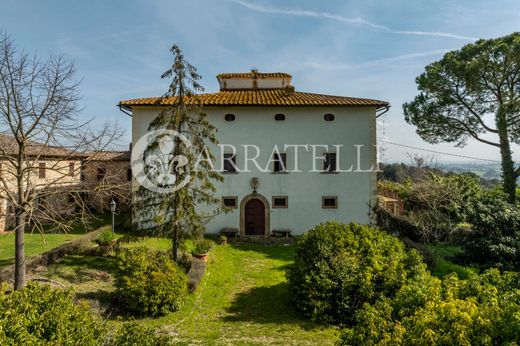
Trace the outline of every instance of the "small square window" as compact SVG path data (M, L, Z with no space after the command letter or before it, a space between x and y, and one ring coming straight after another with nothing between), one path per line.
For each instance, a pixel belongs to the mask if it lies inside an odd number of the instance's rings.
M236 154L230 153L224 153L223 160L223 173L236 173Z
M75 163L73 162L69 162L69 176L73 177L74 176L75 168Z
M286 196L273 196L272 199L272 207L273 209L280 208L288 208L288 197Z
M225 207L230 208L236 209L238 205L238 200L237 196L225 196L227 197L222 197L222 203Z
M338 200L337 196L323 196L322 199L322 208L325 209L337 209L338 207Z

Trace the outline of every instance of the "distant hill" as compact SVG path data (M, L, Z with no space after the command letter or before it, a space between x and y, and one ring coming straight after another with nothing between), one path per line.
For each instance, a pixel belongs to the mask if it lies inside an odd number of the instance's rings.
M497 180L501 179L501 168L500 163L484 162L445 162L437 164L437 168L445 172L462 173L467 172L471 172L476 174L480 177L487 180Z
M477 175L480 179L482 185L488 187L492 187L499 183L501 178L501 168L499 163L493 163L469 162L431 162L427 165L421 167L403 163L385 163L380 165L382 172L378 173L378 179L398 182L402 182L409 178L415 181L422 178L426 173L431 172L437 174L458 174L469 173Z

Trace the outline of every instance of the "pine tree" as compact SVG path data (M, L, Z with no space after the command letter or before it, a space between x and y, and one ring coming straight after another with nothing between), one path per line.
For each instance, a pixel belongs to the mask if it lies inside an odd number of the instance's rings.
M520 176L520 167L516 167L512 157L511 143L520 143L520 33L514 33L503 37L487 40L479 40L454 51L448 52L442 59L427 66L424 72L416 80L420 93L414 100L403 105L405 118L408 123L417 126L417 133L425 140L431 143L447 142L454 143L458 146L464 146L469 138L496 147L500 152L502 163L503 190L507 193L509 202L515 203L517 180Z
M134 199L135 209L136 231L140 234L172 237L172 257L176 262L180 239L202 237L207 221L219 211L218 206L211 213L204 213L200 210L203 205L216 205L220 201L214 194L216 190L213 181L222 181L222 177L213 167L214 157L207 148L208 144L218 144L216 137L216 129L209 121L197 92L205 91L199 83L201 78L195 67L185 60L182 51L176 44L170 50L173 56L173 64L160 78L172 78L168 91L157 103L162 104L167 103L172 105L164 109L150 124L148 130L159 134L149 143L143 156L145 162L153 162L159 152L166 153L167 176L174 175L174 181L168 180L162 181L161 174L155 167L146 164L144 174L153 175L160 187L168 187L173 183L186 182L181 188L165 193L139 186ZM172 140L170 131L174 131L178 134Z

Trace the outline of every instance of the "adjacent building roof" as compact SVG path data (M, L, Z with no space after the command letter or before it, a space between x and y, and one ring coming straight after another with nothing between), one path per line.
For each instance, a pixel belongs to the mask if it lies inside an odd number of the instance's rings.
M89 160L92 161L130 161L130 155L131 157L130 151L97 151L97 152L86 154L87 155Z
M88 153L81 152L70 150L64 147L48 145L43 144L32 141L28 141L27 144L26 154L31 157L52 158L60 158L70 160L79 159L77 160L86 159L97 161L130 161L130 151L99 151ZM0 159L4 156L13 156L18 154L18 145L14 137L0 133Z
M361 98L328 95L294 91L294 89L287 88L285 89L255 89L233 90L224 90L214 93L198 94L199 101L205 106L340 106L363 107L374 107L379 108L388 107L389 103L385 101ZM139 98L122 101L118 105L124 108L130 108L133 106L162 106L175 104L177 98L173 97L150 97L148 98ZM194 101L187 99L187 103Z
M32 141L27 141L26 154L30 156L53 157L79 157L83 155L81 154L67 149L62 147L43 144ZM5 155L17 155L18 151L18 144L13 136L6 135L4 134L0 134L0 156Z

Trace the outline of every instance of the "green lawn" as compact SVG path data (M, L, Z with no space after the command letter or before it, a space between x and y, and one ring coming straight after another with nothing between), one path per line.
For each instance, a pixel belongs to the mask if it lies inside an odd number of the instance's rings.
M442 277L448 274L453 273L457 273L458 277L464 279L473 274L478 274L479 270L473 267L460 265L452 262L451 258L456 255L462 251L459 246L441 243L436 246L432 245L427 246L428 250L434 255L435 261L434 267L432 268L432 272L435 276Z
M109 216L105 216L91 222L87 229L82 225L75 226L69 233L43 233L45 234L27 232L25 235L25 253L27 257L38 255L57 247L101 226L109 223ZM14 248L15 236L13 232L2 234L0 234L0 267L6 266L14 263L15 247Z
M295 246L246 244L229 244L216 247L211 251L206 275L197 291L191 295L180 311L155 319L141 319L142 323L163 329L181 344L254 345L333 345L339 335L339 331L334 328L313 323L302 317L290 302L290 294L285 276L285 268L292 262ZM75 287L80 297L89 298L102 307L110 300L110 294L113 290L112 280L109 274L115 266L114 259L83 256L69 256L57 264L50 266L45 276ZM169 249L170 244L168 240L149 239L143 243L155 248ZM136 242L128 245L135 246Z

